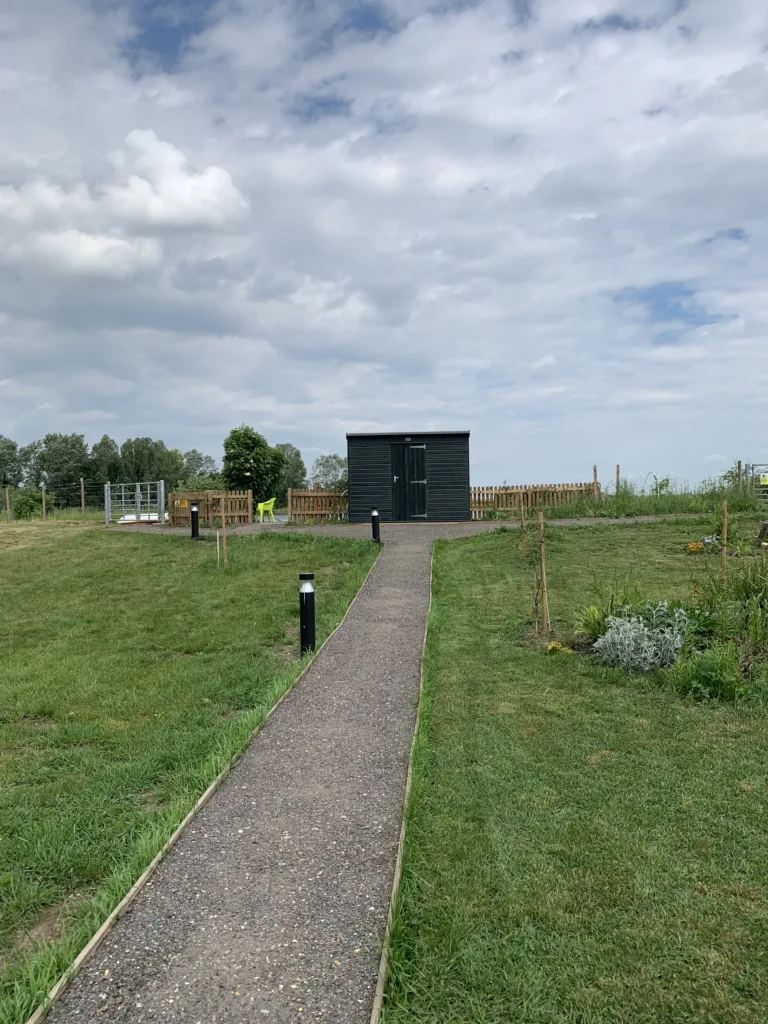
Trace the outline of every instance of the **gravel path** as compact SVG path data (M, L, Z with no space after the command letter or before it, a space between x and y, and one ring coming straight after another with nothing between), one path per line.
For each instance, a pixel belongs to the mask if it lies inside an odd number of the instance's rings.
M199 814L133 904L49 1015L51 1022L111 1021L192 1024L243 1024L263 1019L275 1022L363 1022L369 1020L394 871L409 751L415 720L429 588L432 543L437 537L458 538L496 528L492 522L455 524L381 524L384 549L345 622L258 735L222 787ZM369 524L310 528L312 533L370 538ZM276 527L256 524L237 532L259 532Z
M345 622L248 749L220 790L214 795L50 1015L51 1022L96 1021L243 1024L264 1019L276 1022L361 1022L369 1020L395 864L409 751L415 720L429 587L432 540L437 536L463 536L494 524L382 529L385 548ZM366 527L352 526L328 532L367 536Z

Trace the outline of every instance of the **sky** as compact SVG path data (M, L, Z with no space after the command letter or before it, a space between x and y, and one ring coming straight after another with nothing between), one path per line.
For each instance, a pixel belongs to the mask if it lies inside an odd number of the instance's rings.
M320 453L344 451L346 431L469 429L473 484L590 480L594 462L607 482L620 462L625 475L641 480L650 473L693 481L724 471L736 458L767 463L768 329L768 7L753 0L123 0L5 0L0 11L0 432L24 443L53 430L116 437L149 436L221 457L221 442L231 427L248 422L273 443L291 441L309 462Z

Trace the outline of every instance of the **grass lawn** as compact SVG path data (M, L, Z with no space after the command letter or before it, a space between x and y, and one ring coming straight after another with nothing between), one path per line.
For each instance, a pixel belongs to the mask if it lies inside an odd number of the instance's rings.
M421 724L416 746L402 883L393 928L385 1024L551 1024L637 1024L663 1021L705 1024L766 1024L768 1013L768 716L757 707L688 703L648 681L603 670L584 655L548 655L529 638L531 574L519 555L519 534L508 532L437 545ZM555 633L588 601L592 569L603 579L630 574L651 598L685 597L706 559L683 554L683 544L699 536L709 523L684 522L548 529L548 574Z
M206 786L239 749L298 673L298 571L316 571L318 642L340 621L376 556L371 543L294 535L230 536L228 571L217 571L215 542L191 543L187 538L63 526L0 524L0 978L0 1023L22 1022L142 870Z

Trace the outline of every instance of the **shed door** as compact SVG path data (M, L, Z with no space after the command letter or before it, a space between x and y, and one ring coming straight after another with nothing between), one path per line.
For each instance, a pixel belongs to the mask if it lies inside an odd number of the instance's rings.
M426 445L414 445L397 443L392 445L393 499L393 520L398 521L426 518Z

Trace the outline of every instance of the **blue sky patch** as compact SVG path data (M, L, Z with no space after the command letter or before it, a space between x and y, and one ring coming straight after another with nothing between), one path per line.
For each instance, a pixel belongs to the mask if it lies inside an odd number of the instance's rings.
M642 17L635 15L627 16L617 11L598 18L589 18L580 27L580 31L593 34L606 33L646 31L657 28L676 16L687 8L689 0L673 0L667 12L661 15L650 17Z
M669 324L674 322L680 325L680 329L671 331L668 327L655 333L654 342L658 344L667 344L678 340L682 330L725 321L734 317L711 314L706 311L696 299L694 288L683 282L667 281L645 288L626 288L614 296L614 301L621 305L644 307L649 321L653 324Z
M710 244L716 241L725 239L729 240L744 241L749 237L747 232L743 228L737 227L732 227L727 229L718 231L713 235L705 240L705 244Z
M134 69L139 70L147 66L167 72L175 70L189 41L208 26L216 0L165 0L161 3L154 0L134 0L131 6L132 19L137 33L124 45L123 54Z
M304 93L295 95L288 109L290 115L305 123L312 123L328 118L349 116L352 104L350 100L336 94L321 92L315 93Z
M332 51L338 39L343 36L348 35L365 40L396 34L403 26L404 22L398 21L380 0L352 0L346 3L340 16L329 25L324 17L323 8L319 0L298 0L297 7L298 19L305 34L306 42L302 49L302 54L307 59L325 52Z
M536 0L511 0L512 12L518 25L527 25L533 18Z

